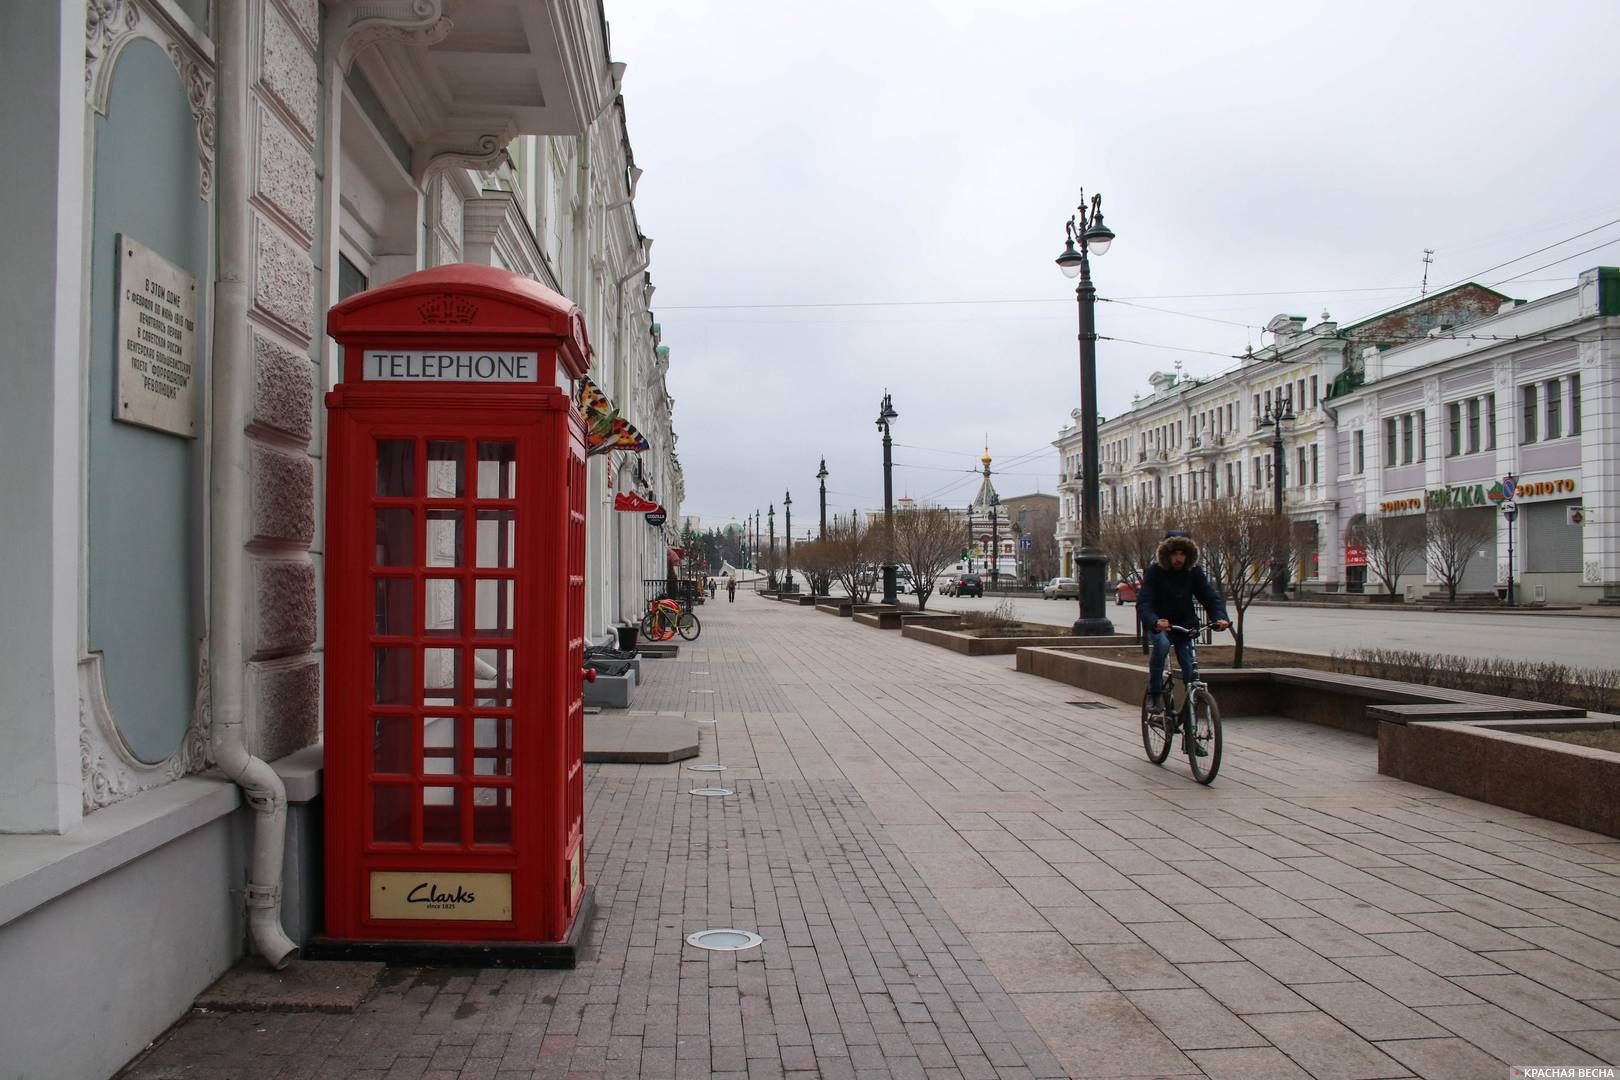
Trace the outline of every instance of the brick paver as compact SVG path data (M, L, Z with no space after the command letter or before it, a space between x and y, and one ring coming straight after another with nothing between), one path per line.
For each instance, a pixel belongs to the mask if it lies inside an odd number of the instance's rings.
M704 635L676 660L646 663L635 710L706 718L702 761L723 761L731 799L692 799L685 789L714 779L676 766L594 766L589 779L590 866L601 906L588 959L574 973L397 971L356 1016L193 1016L130 1073L137 1077L504 1076L1163 1076L1464 1077L1506 1074L1507 1064L1608 1064L1620 1057L1620 842L1379 776L1371 739L1274 718L1230 721L1221 776L1208 790L1192 783L1178 755L1161 770L1143 759L1134 708L1081 709L1067 703L1093 696L1013 671L1007 658L970 659L833 617L740 594L736 605L704 605ZM767 943L749 954L703 954L683 944L685 934L711 924L757 929Z

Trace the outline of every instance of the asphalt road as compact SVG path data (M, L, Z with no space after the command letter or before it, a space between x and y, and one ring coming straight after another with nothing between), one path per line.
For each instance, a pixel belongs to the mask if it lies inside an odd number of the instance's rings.
M1321 653L1375 646L1484 657L1503 656L1562 662L1586 667L1620 667L1620 618L1579 616L1572 614L1516 615L1288 608L1256 604L1246 615L1247 641L1251 646L1285 648ZM1068 624L1079 614L1076 601L1044 601L1038 597L1011 599L1017 617L1025 621ZM1004 602L1002 598L951 598L934 596L929 601L929 610L989 610ZM1128 629L1131 607L1115 607L1111 599L1106 612L1117 626Z

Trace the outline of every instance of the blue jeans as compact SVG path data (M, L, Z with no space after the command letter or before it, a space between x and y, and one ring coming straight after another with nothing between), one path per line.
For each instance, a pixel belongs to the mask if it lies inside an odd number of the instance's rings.
M1164 672L1168 655L1173 644L1184 681L1190 683L1192 676L1192 645L1190 636L1178 633L1173 640L1167 631L1149 631L1151 648L1149 679L1149 692L1162 693L1164 689Z

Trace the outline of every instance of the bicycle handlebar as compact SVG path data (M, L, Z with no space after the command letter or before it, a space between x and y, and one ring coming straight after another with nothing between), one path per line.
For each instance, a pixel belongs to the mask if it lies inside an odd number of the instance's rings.
M1169 631L1174 631L1184 635L1192 636L1201 632L1201 629L1177 626L1172 624L1166 628ZM1202 629L1208 629L1214 631L1219 629L1213 623ZM1230 630L1230 623L1226 629Z

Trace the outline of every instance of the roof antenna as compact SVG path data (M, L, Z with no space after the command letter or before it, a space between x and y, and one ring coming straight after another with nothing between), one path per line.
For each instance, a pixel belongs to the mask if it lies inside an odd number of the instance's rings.
M1422 282L1420 289L1420 297L1426 296L1428 272L1429 267L1434 261L1434 249L1424 249L1423 259L1424 267Z

